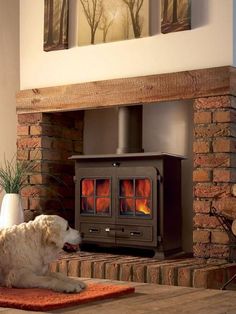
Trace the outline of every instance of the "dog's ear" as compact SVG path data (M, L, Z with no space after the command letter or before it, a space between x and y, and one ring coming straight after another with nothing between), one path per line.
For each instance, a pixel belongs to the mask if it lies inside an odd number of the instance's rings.
M54 245L60 248L62 248L64 244L64 240L62 237L62 233L61 226L53 217L47 216L41 221L42 223L42 243L44 246L47 245Z

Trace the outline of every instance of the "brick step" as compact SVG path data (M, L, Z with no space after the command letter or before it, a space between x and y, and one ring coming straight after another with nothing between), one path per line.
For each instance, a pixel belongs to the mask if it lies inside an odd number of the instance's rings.
M230 263L220 260L214 260L212 261L199 258L185 258L167 259L161 261L155 258L150 258L98 253L83 252L77 253L62 253L57 261L51 263L51 271L64 273L69 276L106 279L138 282L190 287L203 288L220 289L236 272L236 263Z

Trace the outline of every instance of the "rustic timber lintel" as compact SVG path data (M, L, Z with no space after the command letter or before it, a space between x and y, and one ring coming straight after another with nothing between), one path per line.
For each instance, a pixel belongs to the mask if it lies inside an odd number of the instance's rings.
M102 108L123 105L155 103L162 101L171 101L183 99L191 99L203 97L225 95L232 95L236 96L236 68L229 66L179 72L175 73L161 74L137 77L132 78L116 79L101 81L52 87L38 88L19 91L16 96L17 106L17 113L50 112L68 111L89 109Z

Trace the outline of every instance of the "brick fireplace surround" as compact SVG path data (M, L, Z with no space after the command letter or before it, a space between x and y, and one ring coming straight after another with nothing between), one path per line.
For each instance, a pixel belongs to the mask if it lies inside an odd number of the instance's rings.
M174 73L69 85L20 91L17 95L17 112L18 116L17 143L19 160L37 160L37 167L33 175L29 179L30 185L22 191L23 204L25 212L25 219L29 220L41 213L51 214L55 213L65 217L72 223L74 218L74 163L68 160L69 156L83 153L83 110L135 104L144 104L187 99L193 99L194 112L193 167L193 180L194 184L193 197L193 259L154 264L150 261L139 264L144 281L192 286L217 287L226 280L236 269L235 264L228 264L227 259L229 255L229 239L216 217L211 215L212 206L216 208L218 212L236 218L236 69L226 66L222 67ZM91 253L88 257L90 264L89 273L84 270L88 268L88 260L82 256L75 261L75 257L65 257L57 263L57 270L71 274L96 276L95 270L98 261L104 261L104 256L93 256ZM124 257L115 274L113 268L113 275L105 275L109 267L103 271L104 277L116 279L128 279L132 277L122 277L122 265L127 264ZM133 280L139 281L134 268L131 271ZM114 260L110 255L109 266ZM72 269L80 265L80 271ZM159 275L154 276L155 268Z

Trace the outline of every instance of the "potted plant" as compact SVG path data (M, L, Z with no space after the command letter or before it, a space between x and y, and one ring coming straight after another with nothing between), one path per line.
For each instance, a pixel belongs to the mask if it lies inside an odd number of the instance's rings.
M12 159L8 161L5 157L2 165L0 165L0 186L5 192L2 202L0 216L0 228L10 227L10 226L24 222L24 215L21 202L20 192L28 183L28 175L32 172L35 167L35 161L20 161L16 159L16 155L14 155Z

